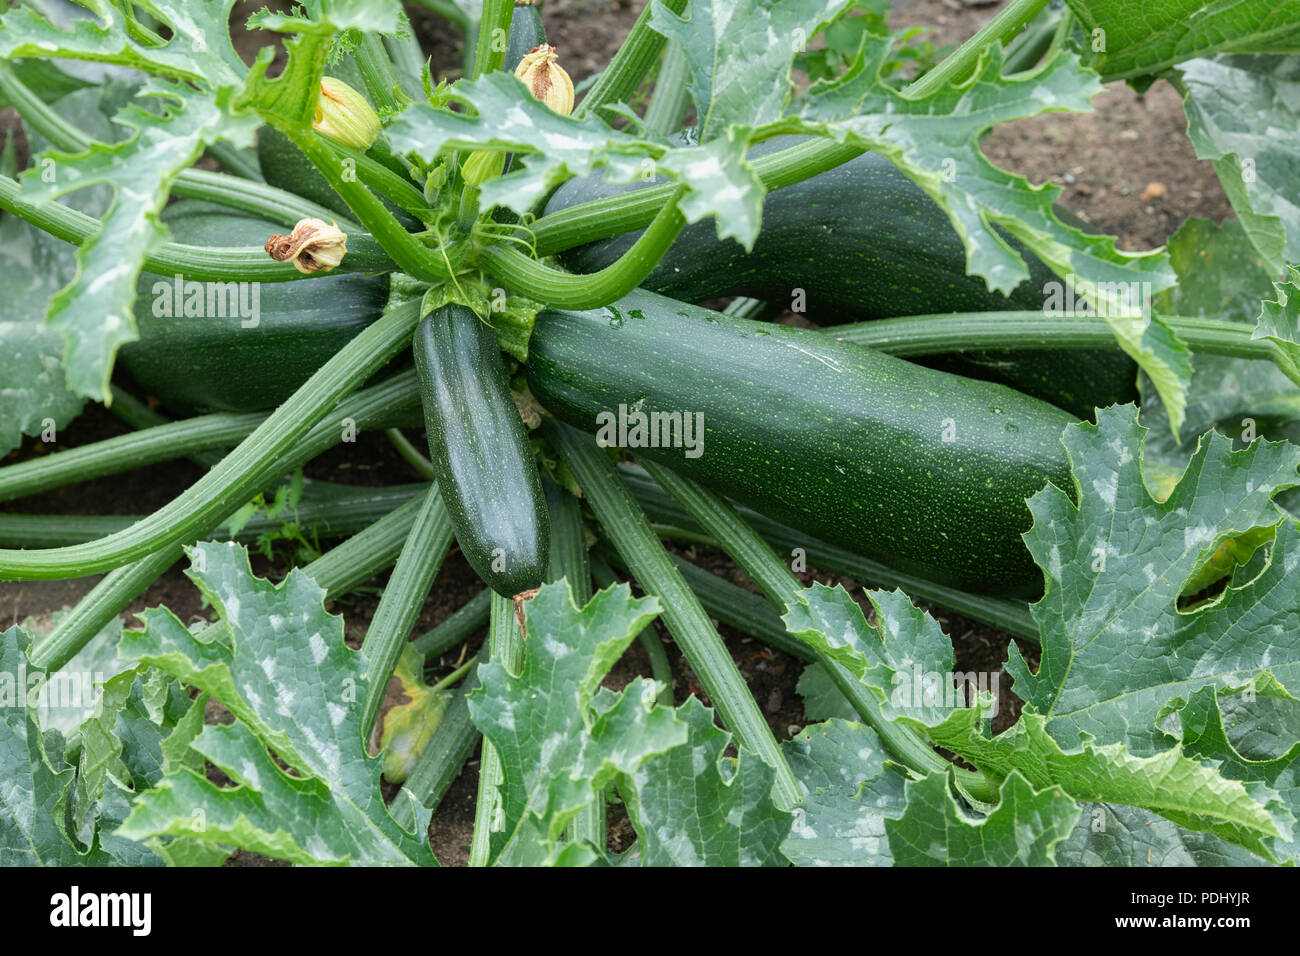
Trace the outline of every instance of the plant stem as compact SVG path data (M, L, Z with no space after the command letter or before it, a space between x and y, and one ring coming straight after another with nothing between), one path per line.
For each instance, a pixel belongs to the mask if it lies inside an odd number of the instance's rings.
M156 247L144 257L144 270L162 275L182 274L188 279L199 281L240 281L273 282L295 281L309 279L291 264L270 259L262 247L202 247L169 242ZM98 234L102 225L99 220L56 202L36 204L20 199L21 187L16 180L0 174L0 209L20 217L39 229L79 246ZM394 262L379 245L364 233L348 239L352 244L343 262L330 273L316 273L320 275L354 272L389 272L395 268Z
M689 67L684 54L676 43L670 42L666 45L654 89L644 115L644 121L648 129L661 135L671 135L680 130L691 105L690 93L687 85L689 78Z
M228 414L220 413L159 425L0 468L0 501L7 501L103 476L140 468L186 456L191 453L233 446L257 428L268 416L263 413Z
M260 167L255 157L251 160L229 143L218 141L208 146L208 154L214 159L230 174L235 177L239 177L252 182L264 182Z
M723 549L754 582L777 611L784 614L798 599L804 587L765 541L744 522L732 506L714 493L654 462L644 461L645 471L683 506L695 521L717 540ZM953 770L961 778L964 790L990 803L997 801L997 785L983 774L954 768L913 729L896 723L884 716L879 699L842 665L818 653L817 658L866 724L876 731L894 757L920 775ZM893 688L876 688L884 696Z
M294 448L347 396L407 345L419 319L420 303L412 301L386 313L340 350L217 466L165 507L125 531L92 542L56 549L18 550L0 549L0 574L14 579L56 579L110 570L170 545L192 541L202 528L215 523L251 497L263 481L266 470Z
M1006 42L1015 36L1047 6L1049 0L1012 0L975 34L932 69L903 90L903 96L920 99L933 94L947 85L958 82L966 77L985 49L992 44Z
M673 182L646 187L583 203L545 215L532 224L538 257L547 257L572 247L645 227L661 211L678 188ZM811 137L797 145L753 159L751 165L767 190L775 190L804 180L849 161L864 152L860 147L835 143L830 140Z
M177 545L110 572L66 615L60 619L53 631L38 640L28 653L33 665L52 671L62 667L113 619L181 557L182 549ZM391 563L396 556L395 542L402 541L420 503L413 500L394 510L371 526L305 567L304 572L326 591L329 599L341 596Z
M649 661L652 677L662 685L657 700L662 706L669 707L675 706L673 693L674 681L670 662L663 644L652 623L645 626L637 637ZM592 560L591 565L593 576L598 586L602 589L618 583L614 572L604 560Z
M468 862L470 866L487 866L491 857L491 834L499 825L497 819L500 806L499 788L505 778L499 756L490 741L484 736L482 744L474 827ZM518 674L522 671L524 648L512 600L492 592L488 644L491 659L499 662L512 674Z
M369 95L378 111L399 112L410 102L402 88L382 38L377 33L365 32L354 52L355 59Z
M550 518L551 538L547 582L567 581L574 602L581 608L587 604L592 595L591 570L580 506L576 498L548 479L543 486ZM607 845L606 810L603 792L597 792L592 801L582 809L568 826L566 837L570 842L586 842L602 853Z
M1052 47L1062 28L1063 20L1067 30L1072 23L1072 14L1067 8L1061 15L1037 20L1006 46L1003 68L1003 76L1010 76L1033 69Z
M1064 316L1035 311L1006 311L1000 312L912 316L839 326L826 330L838 339L869 347L901 357L910 357L980 349L1017 350L1042 349L1073 350L1115 347L1114 334L1101 316ZM1299 385L1300 373L1284 351L1268 339L1252 339L1252 325L1203 317L1159 316L1192 351L1223 356L1272 361Z
M355 533L424 490L424 485L394 485L377 488L349 488L341 493L319 498L307 498L286 518L255 515L233 537L226 521L212 531L210 540L256 541L262 534L273 534L281 528L285 520L292 520L307 530L325 538L339 538ZM117 532L143 519L144 515L65 515L0 513L0 547L55 547L83 542Z
M491 589L485 588L473 598L438 625L413 641L416 650L428 661L463 643L477 631L488 624Z
M369 733L387 690L389 679L453 539L450 518L436 484L430 484L420 511L399 556L362 645L367 662L367 691L364 703L363 725Z
M396 428L385 429L385 434L393 446L407 463L423 478L429 481L437 481L437 474L432 464L425 455Z
M646 230L626 253L608 266L588 275L575 275L546 266L514 248L502 245L486 247L479 252L479 264L510 287L523 294L558 308L586 309L600 307L616 300L636 288L653 269L683 228L686 220L677 205L685 187L677 187Z
M108 409L125 424L134 429L140 430L170 423L172 421L164 415L151 409L145 404L117 385L110 385L111 399ZM212 450L195 452L186 456L198 466L205 469L211 468L224 456L224 452ZM4 470L0 468L0 475Z
M882 564L788 528L749 509L741 507L737 509L742 518L779 552L803 548L811 566L885 588L900 588L910 595L1035 643L1039 640L1037 627L1025 601L972 594L897 571ZM631 494L652 519L672 525L692 526L693 522L688 513L656 484L641 467L620 464L619 472Z
M588 436L552 421L543 426L555 450L577 479L607 536L647 593L660 597L667 626L735 740L775 769L774 798L781 806L792 807L802 799L802 792L769 727L717 631L652 532L644 514L619 479L613 465Z
M402 271L422 281L439 283L451 275L441 255L437 254L406 230L358 177L345 176L334 147L312 129L300 127L272 113L263 117L290 139L325 178Z
M599 78L572 113L577 120L594 113L609 122L616 115L607 111L603 107L626 103L636 91L659 56L666 41L665 37L651 28L649 24L655 4L647 2L624 41ZM674 14L680 14L685 9L687 0L661 0L663 6Z
M397 75L398 81L404 93L413 99L419 99L422 95L422 75L426 67L426 58L413 28L406 31L406 36L385 36L383 41Z
M486 73L498 71L502 68L505 56L506 40L508 36L513 12L513 0L482 0L482 10L480 18L472 72L469 78L473 79Z
M341 161L352 161L356 175L360 182L381 194L417 218L428 214L428 204L422 192L409 180L386 166L365 152L326 137L318 137Z

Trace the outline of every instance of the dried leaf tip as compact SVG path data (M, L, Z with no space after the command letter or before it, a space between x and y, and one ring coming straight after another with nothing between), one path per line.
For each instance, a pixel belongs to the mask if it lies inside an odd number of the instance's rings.
M278 261L291 261L297 270L305 274L332 269L340 264L346 252L346 235L335 225L326 223L318 219L308 218L299 221L289 235L274 234L265 244L265 250L270 257Z
M379 117L362 94L342 81L328 76L322 76L320 83L320 93L316 104L313 129L347 146L362 150L368 150L377 139L380 129Z
M571 78L559 64L555 48L543 43L525 55L514 72L528 87L534 97L560 115L570 115L574 105L574 87Z

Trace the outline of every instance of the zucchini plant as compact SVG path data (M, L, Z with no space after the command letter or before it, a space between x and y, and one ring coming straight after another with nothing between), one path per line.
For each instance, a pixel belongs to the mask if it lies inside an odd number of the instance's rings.
M0 583L104 576L47 630L15 623L0 638L0 863L217 864L239 849L303 864L434 864L429 819L481 741L472 865L1109 865L1297 862L1300 738L1300 563L1291 489L1300 484L1300 217L1294 167L1300 13L1192 2L1139 12L1104 0L1010 0L965 42L943 53L847 0L659 0L646 6L600 75L575 89L537 0L430 3L465 32L463 69L436 77L397 0L310 0L248 17L241 28L283 45L244 62L232 2L85 3L72 21L25 1L0 16L0 103L17 109L24 135L0 156L0 281L16 314L0 324L0 453L21 452L0 468ZM1085 112L1106 82L1171 83L1185 99L1190 141L1218 170L1238 217L1222 226L1190 221L1163 248L1129 252L1058 207L1059 191L993 165L979 145L992 126L1053 111ZM161 509L133 517L22 514L24 496L186 457L202 476ZM303 481L301 466L364 430L383 430L423 481L374 490ZM808 726L773 730L718 623L799 660ZM1009 688L958 670L951 639L927 608L990 625L1007 639ZM167 608L150 608L125 632L120 615L178 561L211 607L211 620L189 627ZM483 582L483 591L428 633L411 636L453 546ZM62 451L57 438L88 402L103 403L130 433ZM327 606L387 573L357 651ZM304 562L275 581L254 575L244 542L280 533ZM81 673L99 674L94 711L53 702L47 689ZM759 595L693 562L695 546L721 549ZM615 849L606 826L614 796L636 837ZM606 680L635 640L649 673ZM234 724L204 725L210 698L234 714ZM992 732L1013 691L1024 709ZM1011 637L1039 645L1036 670ZM856 598L827 574L866 583Z

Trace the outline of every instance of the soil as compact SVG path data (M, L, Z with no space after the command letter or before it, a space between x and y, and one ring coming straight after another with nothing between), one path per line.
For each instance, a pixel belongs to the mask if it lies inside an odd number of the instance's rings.
M1063 204L1099 228L1119 236L1122 248L1139 249L1160 245L1190 215L1220 220L1232 212L1209 164L1197 161L1187 140L1180 99L1166 83L1141 96L1120 83L1096 98L1093 114L1052 114L999 127L986 141L985 151L996 164L1021 172L1036 183L1050 180L1064 187ZM28 513L143 514L161 507L201 476L199 467L180 461L44 493L0 508ZM547 32L578 84L609 60L641 8L641 1L547 0L544 12ZM794 688L802 668L798 662L724 626L719 629L778 739L788 739L805 725L802 703ZM373 485L412 482L419 478L381 435L362 434L355 444L341 445L304 468L309 478ZM1003 671L1008 636L938 609L932 609L955 644L957 670L997 674L1004 700L994 729L1008 726L1020 712ZM478 764L475 756L445 797L429 829L434 851L443 864L464 865L472 829ZM935 45L963 41L994 13L1001 3L923 0L897 5L894 25L932 24ZM0 583L0 620L4 625L71 606L98 578L58 582ZM443 620L481 587L457 550L447 559L415 627L417 635ZM438 76L452 76L461 64L460 38L453 28L417 4L409 4L411 19ZM130 606L126 619L148 606L166 605L186 621L205 615L196 590L177 566ZM93 405L57 439L60 450L122 434L128 429L102 407ZM345 615L348 642L357 647L373 614L383 579L330 608ZM675 701L704 693L667 633L658 626L673 665ZM685 550L687 556L740 585L753 586L721 553L702 548ZM616 689L650 668L636 642L610 674L607 684ZM623 850L633 837L621 808L610 809L610 847ZM4 463L38 457L55 449L30 439ZM803 578L857 589L872 582L852 582L810 570ZM254 568L259 574L282 575L287 568L258 558ZM229 865L274 865L274 861L240 853ZM449 654L436 673L450 672L460 653ZM0 130L14 128L12 111L2 111ZM1021 650L1036 667L1036 648L1021 641ZM265 39L240 50L248 57ZM471 653L483 639L477 634L470 642Z

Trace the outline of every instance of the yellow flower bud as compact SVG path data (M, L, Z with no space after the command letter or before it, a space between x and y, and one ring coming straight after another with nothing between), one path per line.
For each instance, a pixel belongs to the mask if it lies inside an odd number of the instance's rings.
M317 101L313 126L315 130L345 145L367 151L377 138L380 130L380 119L363 95L339 79L323 75L320 84L320 94Z
M269 256L277 261L291 261L297 270L305 274L332 269L339 265L346 253L346 235L336 225L328 224L318 219L308 218L299 221L289 236L277 234L270 237L264 247Z
M544 43L525 55L514 72L529 88L533 96L558 114L568 116L574 107L574 88L571 78L559 64L555 48Z
M462 164L461 169L462 177L468 186L477 187L504 172L505 154L500 152L484 151L475 151L468 156Z

